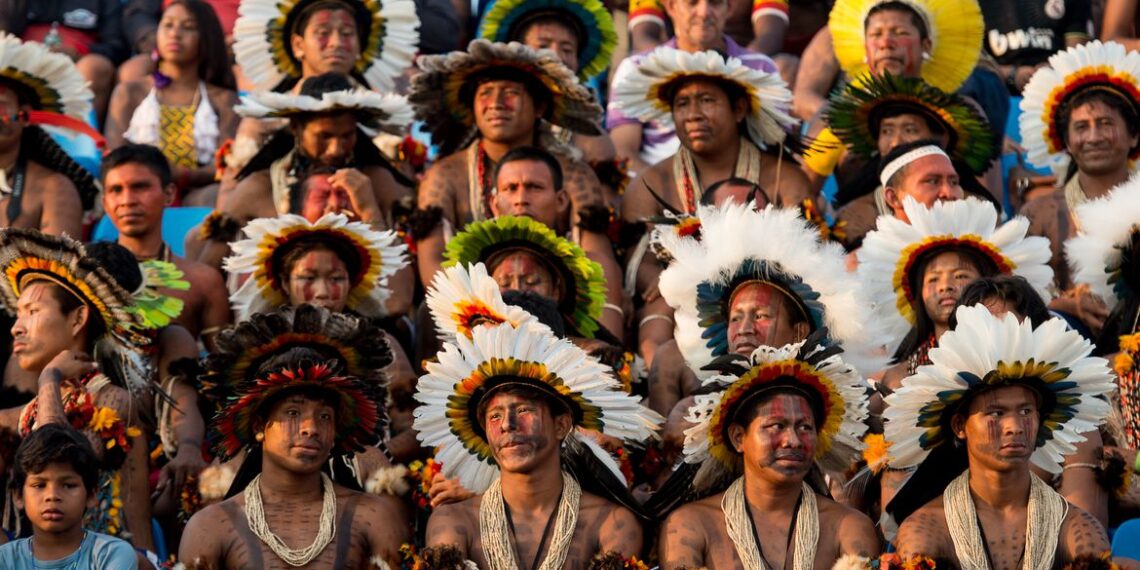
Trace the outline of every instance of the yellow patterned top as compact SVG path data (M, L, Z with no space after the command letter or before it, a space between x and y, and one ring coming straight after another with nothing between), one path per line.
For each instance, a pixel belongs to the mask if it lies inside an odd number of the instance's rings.
M161 141L160 148L172 166L180 166L190 168L197 167L197 152L194 134L194 121L197 105L185 106L174 106L160 105L160 135Z

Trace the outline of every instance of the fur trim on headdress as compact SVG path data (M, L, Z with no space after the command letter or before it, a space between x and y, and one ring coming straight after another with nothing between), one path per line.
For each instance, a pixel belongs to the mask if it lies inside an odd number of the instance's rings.
M1122 273L1122 263L1126 257L1125 250L1131 248L1133 237L1140 229L1140 174L1111 190L1104 198L1087 202L1077 207L1076 214L1082 234L1065 242L1065 253L1073 273L1073 280L1079 284L1086 284L1111 307L1139 291L1131 291Z
M1109 408L1106 398L1114 390L1113 375L1105 359L1090 356L1093 346L1059 319L1051 319L1035 329L1028 320L1019 323L1016 315L1008 314L1002 319L993 316L984 305L958 307L956 329L944 333L929 354L932 364L920 366L915 374L903 380L902 387L885 398L886 439L890 442L890 467L903 468L921 464L934 449L952 445L955 435L950 428L950 420L971 397L988 388L1016 385L1036 391L1041 397L1040 426L1032 459L1033 463L1051 473L1060 473L1063 457L1074 452L1076 444L1085 440L1082 434L1096 429L1106 418Z
M685 430L684 462L701 466L693 481L694 490L705 488L739 477L743 471L743 457L728 442L728 427L742 403L755 393L770 389L796 389L808 394L818 403L822 421L818 422L818 444L815 457L825 468L843 470L858 460L863 445L860 439L866 430L868 385L856 369L842 360L840 348L822 346L826 333L825 329L815 332L807 340L777 348L763 346L755 350L749 360L735 355L714 361L713 367L723 366L727 372L704 380L703 387L717 391L696 396L685 417L693 426Z
M618 42L618 37L611 12L601 0L495 0L486 10L479 26L479 37L495 42L523 41L522 34L525 26L536 18L547 16L557 17L571 26L578 38L578 77L584 80L599 74L610 66L613 51Z
M223 262L227 272L251 275L229 299L241 321L254 313L267 311L288 302L288 295L282 288L283 273L282 260L291 248L308 240L339 241L358 254L359 271L350 277L350 287L347 297L347 307L362 315L370 317L386 315L385 302L391 293L387 280L408 263L406 255L407 246L391 231L378 232L361 222L350 222L346 216L338 213L325 215L312 224L299 215L286 214L273 218L261 218L250 221L244 228L246 238L231 244L233 254Z
M242 95L242 103L233 109L241 116L255 118L288 118L299 115L330 113L345 111L352 111L361 125L401 136L413 120L413 112L404 96L387 93L379 93L363 89L323 93L319 99L308 95L267 92L253 92Z
M976 173L985 172L999 151L986 116L956 93L946 93L918 78L910 78L884 73L878 76L868 74L850 83L831 97L825 116L832 133L855 154L865 158L878 156L878 127L884 113L890 110L904 109L939 124L950 135L947 150L952 158L959 160Z
M859 262L858 275L870 294L875 307L876 319L885 325L889 336L888 349L893 353L916 321L917 312L925 310L920 299L921 291L912 290L912 277L922 259L945 250L966 249L977 252L993 262L1000 274L1022 275L1045 300L1051 298L1048 290L1053 278L1053 271L1048 264L1051 255L1048 239L1036 236L1026 236L1030 221L1019 216L999 226L997 215L992 205L974 198L947 202L937 202L929 209L908 196L903 204L910 223L903 222L891 215L879 216L876 229L868 233L858 254Z
M550 99L544 120L577 133L594 136L605 134L600 125L604 112L590 92L564 64L549 50L535 51L517 42L506 44L477 39L471 42L466 51L455 51L445 55L425 56L416 60L423 72L414 78L408 97L416 112L416 118L425 122L425 130L431 134L433 143L440 146L440 155L450 154L469 141L476 130L471 97L477 81L486 76L515 72L521 80L528 78L547 91Z
M438 355L438 361L425 363L427 373L418 380L416 398L422 405L415 410L414 428L424 446L438 447L435 459L443 465L443 474L450 478L458 477L464 487L476 493L484 491L499 474L492 452L476 414L479 402L497 387L505 383L525 385L560 399L570 409L575 425L627 440L640 441L650 438L662 420L658 414L641 406L638 400L625 393L609 369L566 340L556 338L547 330L529 321L516 328L508 324L476 327L470 339L463 335L455 337L455 344L446 343Z
M485 265L481 262L467 265L459 264L441 269L434 277L425 300L436 326L441 342L453 342L456 335L462 335L471 338L472 331L476 326L485 325L494 326L505 322L516 327L527 321L535 321L534 316L522 309L504 302L498 285L488 273Z
M214 398L224 403L212 425L216 452L223 460L233 457L245 446L254 443L254 417L265 400L283 391L303 386L324 388L337 395L335 454L357 451L377 441L386 423L385 405L387 378L382 370L393 361L392 352L383 335L370 321L308 305L293 308L287 306L270 313L253 314L250 319L220 333L217 338L218 350L207 357L203 384L214 387ZM325 356L322 362L296 362L268 369L263 368L268 360L294 348L308 348Z
M1140 54L1117 43L1095 40L1053 54L1049 59L1049 65L1038 69L1024 88L1019 121L1020 132L1029 162L1041 167L1051 167L1055 173L1064 174L1071 160L1065 147L1059 119L1067 99L1086 89L1101 89L1117 95L1140 115ZM1130 151L1130 161L1140 157L1140 144Z
M714 51L696 52L691 53L664 46L657 48L642 61L636 72L624 82L614 86L613 100L615 105L626 114L644 121L657 121L672 126L672 98L679 82L689 78L703 78L732 84L747 94L748 108L745 120L750 140L763 148L772 148L783 143L789 130L798 123L788 112L791 106L792 93L778 73L770 73L750 68L734 57L726 58Z
M198 477L198 487L200 496L204 502L220 501L224 498L236 475L234 467L225 463L211 465L202 470Z
M16 36L0 31L0 83L11 82L20 90L21 99L29 97L25 102L34 109L56 113L84 121L88 120L92 107L93 95L84 76L79 72L74 62L65 55L53 52L39 42L25 42Z
M239 7L239 17L234 24L233 35L236 39L233 49L238 64L257 91L284 90L302 76L301 63L292 52L291 36L300 31L295 29L298 17L306 7L313 4L315 0L243 0ZM395 87L395 80L411 65L419 45L419 21L414 0L338 0L353 13L360 36L360 52L351 73L369 88L391 92Z
M367 493L378 495L390 495L398 497L406 495L411 489L411 485L407 478L410 470L405 466L400 464L377 468L364 484L364 488Z
M808 318L812 331L827 327L833 342L841 344L846 352L845 359L867 375L881 368L886 360L875 352L884 340L859 283L846 273L843 247L835 243L821 243L819 231L800 216L798 208L753 210L751 205L730 204L720 208L700 206L700 241L671 231L658 233L662 246L674 260L661 275L659 285L663 297L675 310L676 340L688 366L700 376L707 377L711 373L700 370L715 358L729 353L727 318L732 292L744 281L757 280L776 285L796 303Z
M930 57L922 63L921 76L928 83L948 93L957 91L973 70L981 53L985 25L977 0L898 0L912 9L923 19L932 44ZM835 54L844 72L850 77L859 77L868 73L864 33L867 16L874 7L891 0L837 0L830 14L829 23Z

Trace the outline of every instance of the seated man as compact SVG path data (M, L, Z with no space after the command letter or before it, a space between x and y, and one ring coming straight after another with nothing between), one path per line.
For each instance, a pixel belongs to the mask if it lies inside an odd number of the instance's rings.
M415 427L424 446L442 446L437 453L444 477L458 477L462 486L480 494L462 502L438 506L429 519L426 542L429 553L453 552L452 558L468 559L480 568L584 568L598 555L616 555L626 559L640 555L643 542L641 526L632 509L637 507L616 464L600 446L583 441L583 429L640 442L651 436L660 418L620 391L620 384L596 361L533 320L516 327L509 323L475 325L471 339L457 337L457 345L448 343L418 382L416 398L423 404L416 412Z
M1140 155L1140 112L1126 86L1140 83L1140 78L1134 75L1140 54L1126 51L1123 46L1111 43L1076 46L1055 55L1055 66L1043 68L1034 75L1026 89L1022 105L1025 119L1021 123L1021 133L1030 163L1053 168L1062 186L1050 194L1028 201L1019 212L1030 220L1030 234L1049 237L1052 254L1050 262L1055 271L1057 288L1067 293L1050 303L1053 309L1078 317L1095 337L1099 333L1109 310L1100 299L1074 287L1072 276L1063 256L1063 244L1083 230L1074 212L1079 205L1104 197L1115 187L1125 182L1132 173L1132 164Z
M83 212L92 209L99 190L95 179L59 147L45 130L30 120L29 111L41 111L58 114L63 121L86 122L90 113L92 93L84 84L83 77L65 55L52 53L41 44L21 41L13 36L0 37L0 60L7 62L0 72L0 227L16 227L38 229L48 234L81 237L83 229Z
M173 254L162 238L163 211L173 198L175 190L168 161L155 146L127 144L111 152L103 159L102 166L104 192L102 200L103 209L119 232L118 243L128 249L141 261L155 259L174 264L183 274L190 287L185 289L162 289L161 293L183 300L183 311L173 320L210 349L214 348L214 336L231 321L231 314L227 306L224 281L217 269Z
M468 224L490 218L496 164L512 149L523 146L537 146L557 157L563 172L564 186L572 207L561 213L552 229L562 235L577 229L577 243L604 269L608 286L607 300L618 307L622 304L621 276L608 235L591 228L580 228L580 216L587 207L607 207L598 177L583 160L573 158L572 150L551 134L551 125L579 134L600 135L601 110L588 90L578 83L572 72L550 53L535 51L517 44L508 45L475 39L465 52L421 58L419 63L424 72L415 78L409 98L440 150L440 158L428 169L418 191L417 207L426 212L431 223L417 231L417 260L421 283L430 283L442 263L448 240ZM620 320L607 314L607 327L620 331Z
M805 177L784 149L794 122L785 112L790 93L777 75L747 68L740 61L709 52L693 54L662 47L644 59L639 70L624 83L616 84L613 102L628 115L676 125L681 147L673 156L638 174L623 198L622 217L626 223L636 223L666 211L694 213L706 186L729 177L740 177L765 188L767 202L795 208L810 197ZM657 278L661 269L652 256L636 255L645 249L639 246L628 260L629 272L636 271L635 300L644 304L638 316L640 353L650 367L657 348L671 337L667 305L655 294Z
M222 334L222 350L208 359L208 376L223 383L225 405L219 421L214 423L220 456L226 460L248 447L249 451L225 501L205 508L189 520L177 557L191 569L228 569L293 567L332 568L362 568L370 565L397 567L401 559L398 548L412 537L401 505L395 497L366 494L334 482L322 470L335 457L358 451L376 442L384 424L384 392L387 382L380 369L391 362L391 353L382 335L365 321L307 305L255 317ZM305 340L280 344L288 338ZM239 362L255 363L249 366L234 366Z
M1060 460L1085 439L1076 432L1103 423L1109 410L1104 398L1115 389L1106 360L1090 357L1091 345L1057 318L1035 327L1010 313L998 319L984 305L958 308L956 329L944 335L939 350L931 352L933 364L905 380L900 390L887 397L886 432L893 467L919 466L886 510L902 525L895 543L903 560L921 556L948 561L956 567L1013 570L1019 568L1052 568L1095 559L1110 550L1104 529L1090 514L1069 503L1029 469L1035 463L1050 473L1061 473Z
M668 515L662 530L660 557L663 570L683 568L831 568L845 556L876 557L881 549L873 524L867 516L828 498L826 490L811 486L820 482L816 460L835 466L851 465L858 457L859 439L866 428L865 385L860 374L837 356L838 350L822 346L826 332L821 330L805 340L770 351L758 351L723 365L722 375L704 385L713 392L698 396L687 417L697 424L686 433L685 460L677 475L696 473L685 495L697 498ZM803 368L791 373L790 361Z

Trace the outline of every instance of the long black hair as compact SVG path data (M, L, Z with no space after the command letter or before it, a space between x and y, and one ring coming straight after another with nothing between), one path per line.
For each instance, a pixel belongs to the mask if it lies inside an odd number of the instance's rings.
M172 0L164 10L164 12L178 5L183 6L196 21L198 32L198 77L208 84L236 91L236 84L229 55L225 43L225 35L216 13L210 5L202 0Z

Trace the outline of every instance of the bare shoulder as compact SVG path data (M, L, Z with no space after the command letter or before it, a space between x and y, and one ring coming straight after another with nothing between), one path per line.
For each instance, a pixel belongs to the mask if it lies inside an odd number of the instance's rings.
M1036 197L1025 203L1018 212L1021 216L1028 218L1032 225L1049 222L1056 217L1056 212L1060 207L1061 201L1060 197L1063 193L1059 190L1055 190L1054 192Z
M702 528L710 523L714 523L723 518L722 504L724 493L719 493L714 495L684 504L673 511L666 517L664 525L666 529L676 526Z
M919 555L928 556L934 558L954 556L954 552L945 515L942 497L940 496L917 510L904 520L900 527L895 543L897 549L904 559Z
M206 85L207 96L216 108L219 103L229 105L238 103L238 96L236 91L215 85Z
M456 199L457 177L466 178L466 151L458 151L440 159L427 169L417 191L417 207L424 208L431 206L446 206ZM453 214L445 207L445 215L449 216Z
M1062 524L1059 545L1060 552L1064 561L1071 561L1079 557L1091 555L1096 556L1110 550L1111 547L1105 530L1096 518L1086 511L1069 503L1069 510Z
M411 528L407 513L398 499L390 495L378 495L348 491L348 493L360 495L358 501L352 523L353 528L367 535L373 547L373 551L386 551L393 556L398 552L400 545L411 540L412 536Z
M671 193L665 189L671 187L672 177L672 160L667 159L639 173L636 178L632 181L623 197L623 218L629 221L634 221L660 212L662 207L653 194L671 202Z
M907 377L908 363L904 361L893 365L887 368L884 373L881 383L887 388L892 391L896 391L902 387L902 380Z
M126 97L132 108L138 105L149 93L151 89L151 82L147 79L141 79L122 83L117 87L122 95Z
M478 536L478 509L481 502L481 494L459 502L444 504L434 508L429 519L426 537L426 546L433 546L454 545L458 546L467 554L470 549L471 541Z
M220 555L227 543L227 537L235 536L232 521L225 511L225 505L236 503L237 497L222 502L209 505L194 514L187 523L183 535L183 539L179 558L186 560L181 553L186 550L188 543L193 546L193 550L201 555L208 554Z
M174 257L174 263L184 274L187 280L191 282L192 289L199 287L209 287L222 286L224 283L221 273L215 268L195 260L179 257Z
M254 172L250 174L237 183L232 195L226 199L222 210L244 222L263 215L270 216L274 215L275 211L272 201L272 184L268 169Z
M827 497L818 497L818 505L821 529L834 529L833 537L840 554L855 554L863 556L874 556L880 553L881 548L874 524L867 515L855 509L837 502Z
M65 175L33 161L28 162L28 173L29 183L27 187L33 189L32 195L37 188L46 197L50 196L52 200L64 199L73 195L75 200L79 199L78 190L72 181Z

